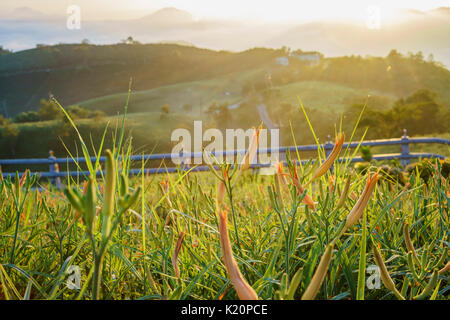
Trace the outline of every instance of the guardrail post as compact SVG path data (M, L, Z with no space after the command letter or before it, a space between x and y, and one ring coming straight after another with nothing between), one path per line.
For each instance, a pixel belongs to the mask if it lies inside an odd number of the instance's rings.
M401 150L401 164L405 167L410 163L409 154L410 156L409 141L408 143L409 140L407 136L407 130L405 129L403 129L403 135L401 141L402 139Z
M54 173L56 172L56 166L57 168L56 160L56 156L55 158L54 153L51 149L49 152L49 158L48 156L49 164L49 173L53 174ZM56 181L55 177L53 176L51 176L50 179L51 184L55 185Z
M62 179L58 176L54 178L54 181L57 188L60 189L62 188L61 180ZM55 173L59 173L60 171L59 172L59 167L58 163L55 163L54 166L54 171Z

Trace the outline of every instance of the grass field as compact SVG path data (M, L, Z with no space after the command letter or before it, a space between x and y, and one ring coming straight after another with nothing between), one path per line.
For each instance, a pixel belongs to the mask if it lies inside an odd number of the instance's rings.
M212 79L197 81L179 83L147 90L134 92L131 98L131 107L130 112L140 112L159 111L160 107L166 104L170 105L173 111L178 112L183 111L183 105L188 104L192 106L194 113L199 114L207 108L214 100L219 104L227 102L231 104L236 102L241 99L242 87L246 81L254 78L259 74L264 74L264 69L255 69L253 70L228 74L228 75ZM102 110L109 114L114 113L123 109L123 103L126 99L127 93L123 93L106 96L77 103L78 105L95 110Z
M331 82L321 81L300 81L275 88L280 89L281 100L289 103L292 105L298 105L298 97L300 97L303 103L310 108L325 109L333 110L337 112L341 112L348 106L351 99L363 99L369 95L384 95L373 90L356 89L349 86L337 84ZM385 94L386 97L392 98L392 101L396 98L389 94Z
M106 175L99 179L90 178L86 182L71 180L64 192L43 184L44 192L31 188L38 183L29 176L14 181L2 180L0 186L0 299L234 299L238 298L280 299L448 299L449 284L448 241L449 230L448 203L449 178L441 162L432 162L400 179L393 172L385 173L374 166L368 170L372 173L358 174L347 164L335 165L333 173L328 170L340 149L318 168L310 164L300 167L289 161L287 167L273 176L254 174L243 167L235 170L226 165L217 171L206 173L185 172L128 178L126 173L129 166L142 167L142 163L131 163L127 160L131 150L119 138L112 154L107 152ZM381 285L378 289L367 289L366 282L373 264L380 269ZM97 169L97 163L88 164L92 173ZM120 164L114 158L119 154L125 155ZM73 282L77 271L80 275L80 283ZM343 149L339 155L348 156L348 151Z
M180 83L147 90L134 92L131 98L131 105L130 112L141 112L158 111L164 104L169 104L174 112L182 112L183 105L188 104L192 106L194 114L200 114L206 110L213 101L219 104L226 103L233 104L242 100L242 88L247 81L262 81L266 73L264 67L247 71L235 73L216 78L198 81ZM339 113L346 107L351 99L363 99L369 95L383 95L373 90L358 89L347 86L324 81L300 81L280 86L275 86L274 89L280 90L280 101L289 103L297 106L299 95L305 104L312 108L332 109ZM114 114L121 110L128 93L124 93L105 96L76 103L80 106L94 110L101 110L109 114ZM392 95L386 94L388 98L396 99Z

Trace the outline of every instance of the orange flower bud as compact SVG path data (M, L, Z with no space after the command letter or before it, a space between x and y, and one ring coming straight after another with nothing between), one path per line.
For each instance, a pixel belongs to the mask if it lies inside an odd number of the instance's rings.
M298 178L298 173L297 175L296 167L294 167L294 174L290 176L291 179L293 183L296 187L298 194L302 194L304 193L304 189L300 182ZM310 209L314 211L315 209L314 200L313 202L312 198L307 194L306 193L303 199L303 202L307 204Z
M243 277L235 260L233 254L230 242L227 225L227 215L226 211L219 211L219 229L221 245L223 260L228 274L240 300L258 300L258 296L254 290L246 281Z
M332 151L327 158L314 172L312 176L311 181L315 180L326 173L330 168L339 155L345 140L345 136L342 132L340 136L337 140L336 143L333 148Z
M378 173L376 173L371 177L369 172L367 183L366 186L359 199L347 217L347 220L345 225L345 229L346 229L355 224L359 220L363 213L371 197L376 185L377 181L379 178Z
M183 241L185 236L186 235L182 232L181 232L176 244L173 254L172 259L172 264L175 271L176 277L179 278L180 274L179 268L178 265L178 256L181 250Z
M260 132L262 128L260 125L257 130L255 128L254 130L251 142L247 152L241 164L241 170L244 171L248 169L252 163L257 153L258 146L259 140Z

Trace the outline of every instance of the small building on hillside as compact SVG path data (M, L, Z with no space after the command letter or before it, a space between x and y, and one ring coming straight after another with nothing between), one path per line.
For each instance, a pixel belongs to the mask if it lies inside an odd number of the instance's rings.
M315 65L319 64L321 56L320 52L314 51L309 51L305 52L301 51L295 51L291 53L291 57L295 58L300 60L309 62L310 65Z
M303 61L308 62L309 65L313 66L319 64L320 61L322 56L319 52L313 51L308 52L304 52L300 50L298 50L289 54L289 56L284 56L278 57L274 60L278 65L288 66L290 62L290 60L295 59L297 59Z
M283 65L284 66L288 66L289 64L289 58L285 56L281 57L278 57L275 59L277 64Z
M300 60L309 62L310 65L315 65L319 64L321 58L321 54L320 53L315 51L306 52L298 51L294 51L296 52L292 52L290 56L292 57Z

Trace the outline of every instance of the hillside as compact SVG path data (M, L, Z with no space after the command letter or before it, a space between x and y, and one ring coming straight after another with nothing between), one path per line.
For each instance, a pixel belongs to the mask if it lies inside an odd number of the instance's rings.
M2 114L13 117L23 111L37 110L40 99L45 98L51 93L65 106L77 104L102 110L109 114L115 114L122 109L130 78L133 78L133 102L130 106L130 112L144 112L167 103L176 109L185 104L191 104L194 110L199 111L213 101L233 103L242 99L241 91L244 84L262 83L263 87L269 85L264 78L271 73L271 85L277 87L288 86L282 90L283 97L292 103L296 103L296 95L314 95L318 100L310 103L320 106L338 104L343 95L375 93L381 95L397 97L406 96L419 89L426 88L435 91L443 104L450 107L450 71L437 63L424 59L420 53L403 56L394 50L386 57L364 57L356 56L333 58L323 58L319 64L312 66L293 59L290 65L286 67L275 64L275 58L289 54L287 48L276 49L259 48L237 53L202 49L194 47L171 44L122 44L101 46L84 44L47 46L0 56L0 109ZM326 87L331 84L339 86L334 88Z
M241 99L241 95L242 87L245 82L257 77L261 77L265 74L265 70L261 68L246 71L233 73L212 79L185 82L163 86L148 90L136 91L131 95L129 108L129 112L140 112L159 111L159 108L165 104L170 104L172 111L181 111L183 106L186 104L192 105L194 113L199 113L210 105L214 101L220 104L225 102L232 103L236 102ZM77 105L94 110L100 110L110 114L115 114L123 111L124 100L125 102L128 94L125 92L78 102Z
M280 52L272 49L257 49L236 53L209 50L192 47L166 44L123 44L99 46L77 44L79 45L67 45L47 46L6 55L0 57L0 98L7 108L8 115L13 116L21 112L36 109L41 98L47 98L50 92L66 105L93 98L127 91L130 78L133 77L133 90L146 90L161 86L183 82L214 78L231 73L258 67L272 61Z
M129 112L150 112L159 111L161 106L169 104L172 111L182 112L182 107L186 104L191 105L194 114L199 114L204 111L214 102L218 104L228 103L230 105L242 101L242 86L248 81L264 77L265 69L253 69L245 72L232 74L214 79L180 83L147 90L133 92L130 99ZM273 87L280 92L280 103L298 104L298 96L302 99L304 104L311 108L324 108L342 112L349 102L355 99L362 99L370 95L380 94L374 90L353 88L347 85L336 84L325 81L298 81L288 84ZM127 97L127 93L121 93L79 102L76 104L92 110L100 110L112 115L122 112L124 103ZM396 97L387 94L388 99Z

